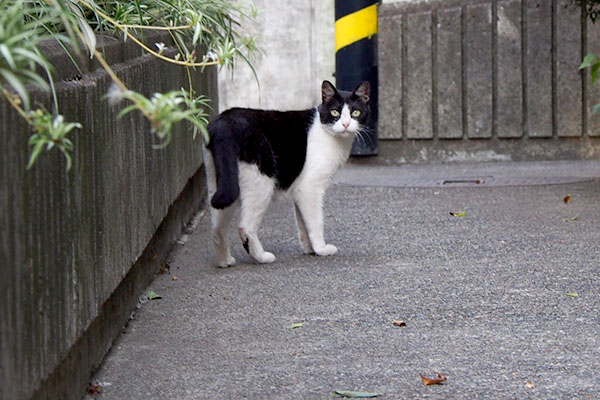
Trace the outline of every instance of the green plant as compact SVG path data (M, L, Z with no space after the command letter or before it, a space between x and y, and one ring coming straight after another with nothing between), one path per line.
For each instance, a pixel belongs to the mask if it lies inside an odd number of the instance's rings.
M48 18L42 18L37 21L28 21L24 23L24 14L31 10L23 9L23 1L12 3L6 0L0 0L0 10L4 10L1 15L0 36L0 83L9 85L18 95L27 110L30 106L29 96L26 85L30 84L45 89L49 89L48 82L34 71L37 65L49 72L52 68L47 61L39 51L38 46L41 41L50 37L44 33L42 26Z
M73 143L66 137L73 129L82 127L81 124L72 122L68 123L64 121L64 117L61 115L54 116L39 109L29 113L32 125L35 133L29 138L29 144L32 149L31 154L27 168L31 167L45 146L48 151L55 147L59 149L65 157L67 164L67 170L71 168L72 160L70 154L73 148Z
M52 39L77 52L87 49L91 57L95 57L115 83L110 100L124 99L130 102L119 115L138 110L152 123L152 131L161 141L160 148L171 141L172 126L185 120L193 125L194 138L199 131L208 140L207 129L209 100L203 96L197 96L192 85L190 69L212 66L233 67L238 57L252 67L250 59L259 52L253 38L241 36L236 30L245 19L256 17L255 7L245 7L226 0L135 0L131 1L105 0L0 0L0 93L17 111L30 126L33 132L30 140L31 150L28 168L32 166L43 150L56 148L65 155L68 170L71 165L72 142L67 137L75 128L82 128L79 123L68 122L60 115L52 78L53 68L40 52L38 46L44 40ZM166 61L188 69L188 88L155 95L148 98L127 87L118 77L96 48L96 37L98 33L121 34L124 40L134 41L146 52ZM178 51L174 56L165 54L165 45L157 42L156 49L148 47L140 39L146 30L169 31ZM42 108L32 109L29 93L30 86L52 91L54 102L51 113ZM196 54L199 48L206 49L206 54Z
M150 119L157 122L153 125L152 130L161 140L161 144L155 147L160 148L165 147L171 140L171 134L173 125L184 120L190 122L193 127L194 139L200 130L206 138L208 134L206 127L208 123L208 115L204 109L209 106L209 100L206 96L191 97L186 90L182 89L179 91L172 91L164 94L156 93L149 99L142 95L133 91L124 92L119 95L111 94L114 97L119 96L130 100L133 104L125 108L119 113L118 118L132 111L139 109L140 107L150 114Z

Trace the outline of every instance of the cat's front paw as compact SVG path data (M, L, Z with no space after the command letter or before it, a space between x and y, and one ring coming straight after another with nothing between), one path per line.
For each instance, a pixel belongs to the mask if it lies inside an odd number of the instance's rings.
M333 245L328 244L324 246L319 248L315 248L314 250L316 255L321 256L329 256L333 255L337 253L337 247Z
M273 263L276 259L275 255L269 252L264 252L259 256L255 257L256 261L263 264Z

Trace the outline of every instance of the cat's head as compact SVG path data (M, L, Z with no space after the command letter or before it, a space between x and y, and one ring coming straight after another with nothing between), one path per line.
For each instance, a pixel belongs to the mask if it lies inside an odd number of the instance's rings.
M322 86L322 104L318 107L321 123L330 128L330 133L335 136L344 137L353 137L359 134L361 130L366 126L366 122L370 112L369 105L370 84L366 81L361 83L351 92L347 91L338 90L328 81L323 81Z

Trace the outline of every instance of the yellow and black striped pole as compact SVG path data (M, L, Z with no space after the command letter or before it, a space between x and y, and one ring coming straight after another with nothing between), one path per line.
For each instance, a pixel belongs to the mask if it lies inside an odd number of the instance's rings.
M371 87L370 102L371 114L368 122L369 130L362 138L357 138L353 144L352 155L358 156L377 155L377 126L378 107L377 52L376 42L378 30L377 15L377 5L380 0L335 0L335 40L336 62L336 81L337 87L343 90L351 90L364 80L369 81Z

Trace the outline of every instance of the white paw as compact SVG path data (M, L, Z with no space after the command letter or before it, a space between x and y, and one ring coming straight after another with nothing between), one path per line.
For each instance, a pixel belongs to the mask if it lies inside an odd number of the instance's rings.
M333 255L337 253L337 247L333 245L328 244L320 248L316 249L315 248L315 253L319 256L329 256Z
M219 261L218 263L218 267L223 268L231 267L231 266L235 265L236 261L235 258L230 256L226 261Z
M269 252L263 252L260 256L256 257L255 258L257 262L264 264L273 263L276 259L275 255Z

